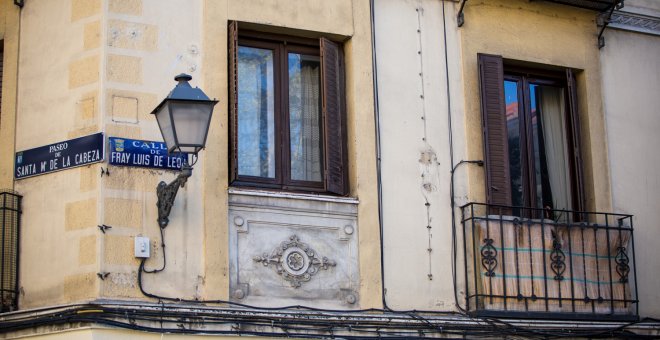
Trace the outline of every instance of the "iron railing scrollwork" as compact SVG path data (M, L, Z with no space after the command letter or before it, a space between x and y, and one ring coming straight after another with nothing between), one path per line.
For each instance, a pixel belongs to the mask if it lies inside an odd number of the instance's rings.
M488 238L484 239L484 244L481 248L481 254L482 258L481 261L482 265L486 271L484 275L491 277L495 275L495 271L494 270L497 266L497 259L496 261L497 254L497 250L493 246L493 239Z
M22 195L21 196L12 191L0 190L0 244L1 248L0 257L0 312L5 312L17 310L18 305L18 271L19 239Z
M465 301L468 312L479 316L606 320L638 320L638 304L632 215L609 213L543 209L470 203L462 206L464 273L466 297ZM510 216L513 211L518 216Z
M558 240L555 232L553 232L552 248L552 252L550 254L551 268L554 274L555 274L554 279L560 281L564 279L563 274L566 269L565 260L565 255L561 248L561 242Z
M618 282L624 283L628 283L628 274L630 270L629 263L629 258L626 253L626 248L621 246L617 247L617 254L615 260L617 265L616 270L620 277Z

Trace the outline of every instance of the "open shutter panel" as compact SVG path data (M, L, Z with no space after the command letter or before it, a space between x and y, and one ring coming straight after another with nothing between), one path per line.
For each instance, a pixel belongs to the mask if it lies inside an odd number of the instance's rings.
M238 166L238 79L238 67L237 63L238 43L238 25L236 21L231 21L228 26L228 59L229 91L228 95L229 99L230 141L229 139L230 155L230 183L235 180L238 175L237 164Z
M576 190L576 198L574 203L578 205L572 208L575 210L582 211L586 211L586 203L584 191L584 186L583 167L581 154L579 145L581 145L580 134L579 113L577 103L577 92L575 78L571 69L566 69L566 77L568 88L568 96L569 112L571 119L571 129L570 133L572 134L573 160L574 164L572 177L574 178Z
M481 104L486 172L487 176L486 181L487 202L491 204L504 205L512 205L508 152L508 144L504 98L503 65L502 58L498 56L478 54L479 64L481 96Z
M321 72L323 93L323 111L325 142L325 172L326 190L332 193L343 195L347 194L347 169L345 133L345 117L343 63L340 47L335 43L322 37L320 41L321 59Z

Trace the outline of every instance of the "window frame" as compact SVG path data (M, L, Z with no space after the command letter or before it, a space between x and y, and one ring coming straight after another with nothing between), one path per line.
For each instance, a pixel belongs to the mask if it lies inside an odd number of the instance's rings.
M503 77L504 81L516 82L518 91L519 133L521 137L521 144L520 155L522 171L523 187L523 206L529 207L544 208L536 206L536 201L538 184L535 176L536 170L536 165L534 159L534 154L535 148L534 144L530 85L536 85L549 86L560 88L564 94L564 98L568 98L568 88L566 80L561 78L560 74L548 72L537 72L504 65L504 73ZM569 146L573 145L573 134L567 133L566 145L568 153L567 160L570 169L574 168L574 154L575 150ZM564 116L566 129L572 129L572 120L568 100L564 100L564 109L566 113ZM569 173L570 188L572 205L576 206L577 189L575 188L574 173ZM551 205L551 209L557 209L559 208Z
M347 158L346 141L343 54L339 45L324 38L314 39L248 30L240 30L238 22L229 22L229 47L230 59L229 63L230 93L229 107L230 113L229 168L230 174L229 185L234 186L312 193L346 195L348 191L347 180ZM238 174L238 102L238 80L237 55L240 46L271 49L273 53L274 81L275 178L242 175ZM320 182L312 181L296 180L291 177L291 159L288 57L291 52L319 57L320 95L321 107L319 128L321 155L320 164L322 177ZM334 98L329 99L327 82L328 72L328 65L324 64L324 47L329 46L341 62L334 75L340 86L339 94ZM340 122L339 137L330 141L328 128L330 119ZM340 101L338 111L328 107L328 100ZM337 167L336 155L333 160L330 152L337 152L337 147L341 154L341 159ZM341 169L340 173L334 172L330 163L335 164L334 169ZM339 176L339 185L332 183L333 178L336 183Z
M523 207L536 207L536 180L534 174L534 151L531 122L531 101L529 90L530 84L562 87L565 97L567 158L570 170L568 174L571 196L572 210L585 211L583 170L581 160L579 119L575 81L572 69L549 66L529 67L516 65L515 61L504 61L501 56L482 54L478 54L482 119L482 129L484 140L484 156L486 168L486 191L488 204L507 206L512 206L513 199L510 186L510 162L507 155L497 155L500 150L490 151L498 147L492 143L503 143L504 151L508 150L504 88L504 80L517 82L519 114L520 120L519 126L521 139L521 159L523 190ZM500 126L503 132L491 131L492 126ZM503 214L512 214L511 209L502 209ZM499 98L494 97L495 93L499 93ZM505 180L507 185L502 185Z

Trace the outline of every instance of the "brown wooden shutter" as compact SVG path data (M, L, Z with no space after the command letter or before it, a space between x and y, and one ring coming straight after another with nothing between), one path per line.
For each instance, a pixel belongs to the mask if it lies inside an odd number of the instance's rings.
M230 183L234 181L238 175L238 116L238 67L237 63L238 43L238 25L236 21L231 21L228 26L228 67L229 89L228 97L229 105L229 122L230 138L229 142L230 152Z
M508 142L504 96L503 63L501 56L478 54L480 77L482 124L486 172L487 176L486 181L487 203L501 205L511 205L512 200L508 153Z
M343 66L342 54L339 45L327 39L321 37L320 41L321 61L321 71L323 94L323 116L325 140L325 172L326 190L332 193L343 195L347 194L347 166L345 134L345 106Z
M568 91L568 99L569 113L571 121L571 138L573 162L572 172L572 177L574 180L574 210L582 211L586 211L586 200L584 192L583 164L580 150L581 140L580 134L579 113L577 102L577 89L574 75L571 69L566 69L566 76Z

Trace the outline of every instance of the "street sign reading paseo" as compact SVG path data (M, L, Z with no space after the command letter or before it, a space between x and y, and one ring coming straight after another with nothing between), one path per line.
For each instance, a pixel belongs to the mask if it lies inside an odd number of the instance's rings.
M53 172L100 162L104 160L104 138L103 133L95 134L78 138L55 143L31 149L21 151L16 153L14 174L16 179L20 179Z

